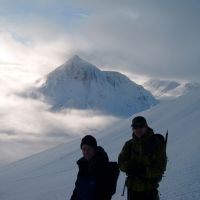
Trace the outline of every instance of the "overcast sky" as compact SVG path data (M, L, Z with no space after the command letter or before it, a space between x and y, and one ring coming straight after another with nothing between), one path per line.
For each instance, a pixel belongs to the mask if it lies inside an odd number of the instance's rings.
M136 1L132 0L103 0L99 1L95 0L87 1L41 0L32 1L8 0L1 0L0 15L0 65L13 64L24 65L26 70L38 75L46 73L63 62L75 53L92 62L102 68L109 68L115 70L130 72L129 73L162 78L192 80L199 80L200 72L199 62L200 58L200 2L197 0L156 0L147 1L140 0Z
M76 54L101 68L123 72L137 82L149 77L192 81L199 81L200 73L199 63L200 59L200 0L195 0L156 0L137 0L98 0L69 1L65 0L0 0L0 117L0 164L8 162L28 155L65 141L73 134L79 135L90 130L101 128L119 119L112 117L98 116L93 113L74 111L67 111L63 113L49 113L47 104L36 100L24 99L16 94L32 84L35 80L43 76ZM77 122L74 127L73 121Z

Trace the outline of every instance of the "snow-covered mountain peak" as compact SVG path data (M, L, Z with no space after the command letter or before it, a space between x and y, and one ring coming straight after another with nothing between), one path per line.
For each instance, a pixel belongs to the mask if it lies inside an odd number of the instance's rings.
M78 55L75 55L67 61L62 65L54 70L54 71L49 74L48 76L56 75L56 73L63 73L69 77L76 79L83 80L93 79L100 71L97 67L79 57Z
M58 110L67 108L84 109L94 110L102 113L113 114L111 115L129 116L136 112L144 110L156 104L157 102L150 92L146 90L141 86L132 81L126 76L118 72L112 71L103 71L76 55L50 73L45 77L40 80L35 89L31 92L31 96L35 98L39 96L46 100L46 101L52 105L53 110Z
M200 83L196 82L183 82L167 80L153 79L151 79L149 80L143 84L145 88L153 93L155 97L161 100L165 100L174 99L181 96L188 94L192 92L200 90Z
M184 83L185 89L186 87L189 91L189 89L192 90L200 89L200 83L196 82L188 82Z
M81 58L77 55L74 56L69 59L69 60L64 63L64 65L65 67L71 69L69 68L74 68L78 69L82 68L86 70L98 70L98 68L90 63Z

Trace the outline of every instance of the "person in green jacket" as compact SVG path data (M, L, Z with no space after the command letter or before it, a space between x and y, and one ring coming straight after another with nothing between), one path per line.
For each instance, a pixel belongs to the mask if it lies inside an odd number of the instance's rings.
M132 131L133 129L132 139L126 142L122 149L121 153L119 154L118 161L119 166L120 170L126 173L127 177L126 181L126 185L128 189L128 200L159 200L159 196L158 191L159 184L166 169L167 160L166 151L166 145L165 140L163 136L159 134L154 134L153 130L149 127L145 118L141 116L136 116L132 121Z

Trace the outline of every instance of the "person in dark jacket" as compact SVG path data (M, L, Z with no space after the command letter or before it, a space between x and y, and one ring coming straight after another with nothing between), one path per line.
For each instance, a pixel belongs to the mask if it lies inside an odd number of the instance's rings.
M125 143L124 147L119 155L118 160L119 167L122 171L126 173L127 175L126 185L128 189L128 200L159 200L158 190L159 184L162 178L163 174L166 169L167 160L166 151L165 140L163 136L159 134L154 134L153 130L148 126L145 118L141 116L137 116L132 120L133 138Z
M73 193L71 197L71 200L111 200L111 196L108 192L107 193L105 179L106 181L105 172L106 168L109 161L108 155L107 154L102 147L98 146L97 147L97 142L95 138L94 137L90 135L86 135L82 140L80 145L83 155L83 157L78 160L77 163L79 169L76 182L75 183L75 187Z

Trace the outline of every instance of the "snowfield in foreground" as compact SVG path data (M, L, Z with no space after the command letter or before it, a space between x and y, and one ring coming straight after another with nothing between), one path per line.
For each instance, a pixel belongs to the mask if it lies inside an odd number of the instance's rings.
M150 109L138 114L146 117L150 126L154 128L155 132L165 133L168 128L169 132L169 137L167 149L169 159L166 173L160 186L161 200L200 200L200 158L199 154L200 138L200 128L199 124L200 114L200 92L181 97L175 100L161 103ZM10 164L0 169L0 200L65 200L69 199L73 189L77 171L76 160L81 156L80 147L80 137L66 143L48 150L19 161ZM132 117L130 119L122 121L111 128L96 134L99 144L103 146L110 156L110 160L117 160L118 155L125 141L131 137L131 129L130 125ZM126 197L121 197L125 176L121 173L118 183L117 192L113 198L115 200L126 199Z

